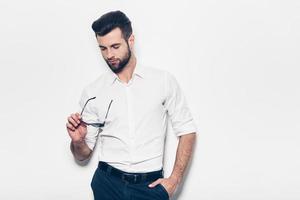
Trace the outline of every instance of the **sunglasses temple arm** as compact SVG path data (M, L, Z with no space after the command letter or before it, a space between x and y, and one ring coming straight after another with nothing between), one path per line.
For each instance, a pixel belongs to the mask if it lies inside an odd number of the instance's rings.
M86 106L89 101L95 99L97 97L93 97L89 99L88 99L84 105L84 106L80 114L81 116Z
M111 100L109 105L108 108L105 118L104 123L105 126L105 124L108 113L110 109L111 103L112 105L113 100Z

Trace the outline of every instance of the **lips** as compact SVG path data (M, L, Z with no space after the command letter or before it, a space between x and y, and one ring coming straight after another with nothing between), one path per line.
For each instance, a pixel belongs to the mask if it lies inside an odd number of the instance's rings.
M109 63L112 65L117 65L118 63L118 61L110 61Z

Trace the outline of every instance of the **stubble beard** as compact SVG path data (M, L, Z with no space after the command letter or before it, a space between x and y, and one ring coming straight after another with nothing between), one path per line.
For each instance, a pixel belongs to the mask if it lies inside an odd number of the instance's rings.
M120 73L127 65L131 57L131 51L128 44L127 43L128 50L124 58L123 59L119 59L119 61L120 61L118 65L113 65L107 60L105 60L110 69L116 74Z

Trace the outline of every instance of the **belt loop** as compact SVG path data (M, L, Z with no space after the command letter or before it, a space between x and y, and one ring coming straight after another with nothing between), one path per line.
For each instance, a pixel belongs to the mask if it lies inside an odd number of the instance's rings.
M134 175L134 180L135 184L137 180L137 175L135 173Z

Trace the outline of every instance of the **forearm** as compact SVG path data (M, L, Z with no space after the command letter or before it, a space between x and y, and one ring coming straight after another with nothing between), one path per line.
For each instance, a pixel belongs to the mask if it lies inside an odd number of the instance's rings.
M196 138L196 134L194 133L190 133L192 134L187 134L180 137L177 149L176 157L174 166L170 177L175 179L178 183L180 182L183 176L185 170L187 166L191 156L193 152L193 149Z
M70 145L71 150L75 158L76 159L80 161L82 161L88 158L90 155L92 151L91 150L87 145L84 140L80 142L74 142L72 141Z

